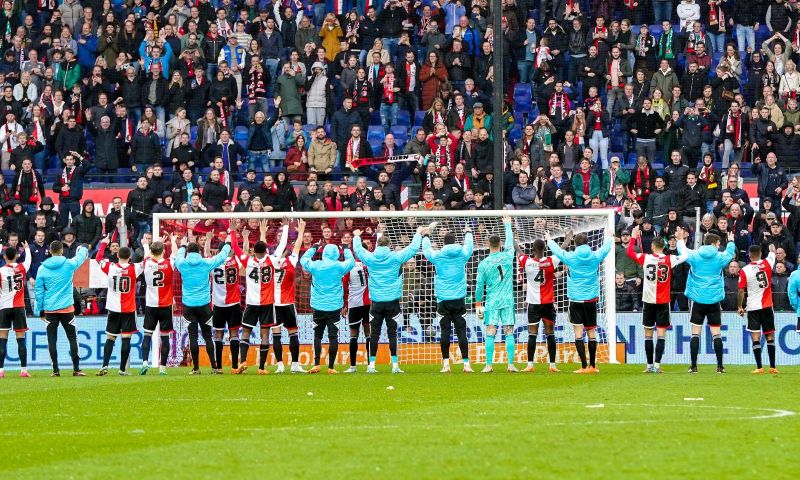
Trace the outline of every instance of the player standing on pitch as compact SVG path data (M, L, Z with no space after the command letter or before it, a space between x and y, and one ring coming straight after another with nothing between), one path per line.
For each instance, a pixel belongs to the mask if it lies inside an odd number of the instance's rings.
M392 366L392 373L403 373L399 366L397 352L397 332L398 322L402 320L402 313L400 308L403 286L402 265L412 258L420 248L422 239L421 232L423 227L419 226L409 246L399 251L393 251L388 237L384 235L379 238L373 253L364 248L360 236L362 231L358 229L353 231L353 245L354 253L370 271L369 281L370 311L370 353L367 373L376 373L375 362L378 349L378 342L384 321L386 322Z
M339 373L334 368L338 351L338 328L337 324L340 318L341 310L344 304L342 279L344 275L352 269L355 263L353 253L348 249L344 249L344 261L339 261L339 248L331 243L324 246L321 260L312 260L320 245L312 246L300 259L300 263L304 270L312 276L310 303L313 310L314 334L314 366L307 372L311 374L320 373L321 347L321 341L326 327L328 331L329 345L328 373L333 374Z
M73 365L73 376L87 376L79 369L79 360L76 328L74 322L75 312L73 298L73 273L88 259L88 248L84 245L78 247L75 256L68 260L63 256L63 244L59 241L52 241L49 248L51 257L44 261L38 270L34 288L35 294L35 301L33 309L34 315L43 316L46 326L49 351L53 367L52 377L60 376L57 347L57 329L60 323L64 329L70 346L70 355Z
M275 298L274 268L273 257L268 256L268 246L266 242L268 225L268 220L261 220L260 225L260 240L256 242L253 248L254 255L243 254L235 247L236 252L240 262L244 265L246 285L245 292L245 308L242 321L243 331L242 340L240 344L240 365L237 373L242 373L247 370L247 358L252 330L258 325L260 329L261 342L259 348L259 360L258 375L265 375L269 373L265 368L269 350L269 338L270 328L275 326L274 308ZM277 259L282 255L286 245L288 236L288 222L285 222L282 228L281 238L275 252ZM242 245L244 250L249 249L248 240L246 237Z
M776 257L774 244L769 244L770 251L766 259L762 259L762 248L758 245L749 246L750 263L741 268L739 277L738 304L738 312L741 317L747 312L747 329L751 334L753 352L757 369L750 373L763 374L761 338L762 331L766 338L769 362L770 364L769 373L774 374L779 373L776 367L776 353L774 341L775 323L771 282ZM747 296L746 309L744 305L745 292Z
M692 334L690 342L691 365L688 372L697 373L697 359L700 347L700 336L704 322L707 318L713 341L713 346L717 361L717 373L726 373L723 364L723 344L721 334L721 301L725 296L722 274L723 270L734 258L736 249L733 232L728 232L728 243L724 251L719 251L720 243L720 236L712 233L705 234L704 245L695 251L687 249L684 239L688 236L679 227L676 231L677 249L679 256L686 257L686 262L690 267L685 294L692 301L690 319L692 326Z
M428 228L423 229L422 251L424 255L435 268L434 289L437 299L437 312L440 316L441 338L441 350L443 361L442 373L450 373L450 348L451 326L454 326L462 357L463 371L467 373L472 373L469 358L469 349L465 317L466 311L465 301L467 290L467 281L465 271L465 267L473 252L473 234L468 223L464 230L465 234L463 246L456 243L456 235L451 232L444 233L442 250L433 250L429 236L430 232Z
M13 247L9 247L4 250L5 265L0 268L0 378L4 377L4 364L6 356L9 331L13 329L16 337L21 370L19 376L25 378L30 377L27 368L27 350L26 341L27 321L25 313L24 287L26 283L26 276L31 264L31 253L28 244L24 243L25 260L21 263L17 262L17 250Z
M549 233L545 233L545 239L548 247L558 259L566 265L569 270L567 280L567 295L569 302L569 321L573 325L575 340L575 347L583 366L574 373L599 373L596 364L597 336L597 304L600 293L600 288L598 274L598 268L609 252L613 244L613 232L606 231L604 244L596 251L592 251L588 244L588 237L584 232L573 236L575 251L565 251L551 239ZM583 338L585 330L589 340L589 362L587 366L586 354ZM572 231L567 231L567 237L572 236Z
M369 315L370 305L368 282L368 271L366 266L356 257L354 267L343 277L345 309L348 321L350 337L349 344L349 352L350 366L344 373L353 373L357 372L356 363L358 348L358 336L362 325L365 338L366 356L369 357L370 347L370 319Z
M800 334L800 270L796 270L790 275L787 288L790 304L795 311L797 318L796 332Z
M239 272L242 265L238 254L235 254L237 247L237 242L235 232L231 232L231 239L232 251L223 264L215 268L211 273L212 324L217 364L221 371L225 330L227 326L229 337L229 351L231 359L231 374L239 374L239 352L240 348L239 333L242 323L240 276ZM209 235L206 241L204 255L210 258L211 235ZM242 235L247 239L248 233L246 229Z
M99 264L100 268L107 276L107 291L106 308L108 312L106 332L106 339L103 351L103 363L96 376L107 376L111 356L117 336L121 336L122 340L119 375L124 376L130 375L126 370L131 348L131 336L138 332L136 322L136 280L143 270L143 263L130 264L131 250L127 247L121 247L118 252L118 262L114 263L104 257L105 250L110 242L110 236L106 236L101 242L95 259Z
M166 375L166 368L170 347L170 335L174 330L172 317L174 298L173 288L174 272L174 259L178 250L174 234L170 239L171 247L171 258L164 259L166 236L163 241L156 241L151 244L149 249L150 257L144 260L143 275L146 287L145 302L145 312L143 324L142 356L143 362L139 374L145 376L149 368L149 359L153 334L157 326L159 327L160 341L160 358L159 371L160 375Z
M556 343L554 330L556 318L555 300L554 291L555 269L560 263L557 257L551 256L545 256L546 243L542 240L538 239L533 242L533 256L521 254L518 259L521 268L525 273L527 284L526 298L528 322L527 367L522 371L527 372L534 372L534 360L540 323L544 325L549 361L549 372L554 373L560 372L556 366ZM572 239L568 236L561 248L566 248Z
M306 373L299 363L299 337L297 319L295 307L296 299L296 267L299 260L299 253L301 249L305 230L305 222L301 219L297 219L297 235L293 249L290 254L281 258L276 250L276 256L271 260L275 268L274 293L274 307L275 325L272 329L274 351L277 363L276 373L284 373L281 334L281 327L286 328L289 335L289 348L292 361L290 373Z
M643 307L643 315L642 320L645 331L645 349L647 361L647 366L644 373L663 373L660 364L664 353L666 332L670 327L671 275L672 268L684 262L686 258L663 254L665 246L663 238L659 237L653 240L651 246L653 254L638 253L634 251L634 245L641 237L640 227L634 227L631 233L632 241L628 242L627 255L637 263L643 267L644 274L642 295ZM654 328L657 332L657 341L655 345L655 363L653 338ZM676 239L682 239L684 232L676 233Z
M507 355L507 372L519 372L514 365L515 345L513 328L516 322L513 289L514 267L514 259L515 253L511 216L504 215L502 218L504 226L505 243L501 250L500 235L494 234L489 237L489 244L490 254L478 264L475 295L477 315L484 323L487 328L485 333L486 365L481 373L491 373L494 356L495 338L498 326L502 326L504 331ZM485 298L485 307L481 304Z
M181 246L174 261L175 267L181 275L183 311L184 318L189 322L188 329L193 368L189 375L200 375L199 354L198 327L202 334L212 371L217 371L221 367L216 364L215 346L212 337L210 300L209 275L211 271L225 262L231 250L230 242L231 238L229 234L224 245L213 258L203 258L200 254L200 246L195 242L188 243L187 237L182 237Z

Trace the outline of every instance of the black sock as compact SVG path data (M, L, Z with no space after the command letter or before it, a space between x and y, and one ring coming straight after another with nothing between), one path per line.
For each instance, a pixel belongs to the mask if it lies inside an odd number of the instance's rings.
M240 346L240 342L238 337L229 337L229 348L231 360L231 365L233 369L237 369L239 364Z
M17 338L18 351L18 355L20 362L21 368L27 368L27 348L25 336L21 338Z
M124 371L126 370L131 349L131 337L122 338L121 343L121 350L120 371Z
M151 351L152 335L151 333L145 333L143 337L141 346L142 360L145 362L149 362L150 352Z
M660 364L665 350L665 339L663 338L658 338L656 342L655 351L655 362Z
M4 368L4 364L7 352L7 347L8 339L6 338L0 338L0 369Z
M171 345L170 344L170 335L169 334L165 335L161 335L160 356L160 366L165 367L167 366L170 349Z
M595 339L590 339L588 343L589 349L589 362L590 366L595 367L596 367L596 358L597 344L597 340Z
M210 327L206 325L203 325L207 328L203 328L202 336L204 340L205 347L210 364L212 369L216 369L221 368L217 363L216 348L211 331Z
M690 347L691 367L696 369L697 365L697 360L699 352L700 340L699 335L692 334L690 341Z
M217 368L221 368L222 364L223 351L224 347L224 341L221 339L218 340L216 339L212 342L214 343L215 359L215 363L217 366Z
M767 348L770 368L776 368L776 350L774 340L767 340Z
M717 364L718 368L723 367L723 343L720 335L713 335L713 346L716 356Z
M556 358L557 350L555 336L554 334L547 334L546 338L549 360L552 364L556 362Z
M534 333L529 333L527 345L527 362L534 362L537 345L537 338L538 334Z
M334 368L338 353L338 335L329 335L329 352L328 367L330 370Z
M239 361L242 365L247 362L248 353L250 345L249 340L240 340L239 345Z
M103 368L107 368L109 366L110 360L114 346L115 340L113 339L107 338L104 345L103 358L103 365L102 363Z
M264 369L265 367L269 351L269 345L267 344L268 345L261 344L259 347L259 369Z
M762 360L762 349L760 341L752 344L753 353L755 360L757 368L759 369L763 367Z
M283 353L281 333L273 334L273 349L276 360L276 362L283 362Z
M356 361L358 349L358 339L351 336L349 343L350 365L352 366L356 366Z
M297 332L293 332L290 336L289 341L291 358L293 363L299 362L299 335Z
M57 347L57 332L58 322L54 320L46 326L46 330L48 343L48 347L49 353L51 360L53 372L59 372L58 358Z
M647 365L649 366L653 364L654 348L653 338L645 338L645 349Z
M587 366L586 357L586 353L583 339L575 339L575 347L581 362L582 368L586 368Z
M188 326L189 341L190 347L190 353L192 358L193 370L199 370L199 347L198 330L198 326L196 322L191 322Z

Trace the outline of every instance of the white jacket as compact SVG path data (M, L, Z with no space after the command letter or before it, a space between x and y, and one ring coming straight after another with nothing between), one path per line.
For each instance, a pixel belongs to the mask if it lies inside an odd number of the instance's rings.
M680 20L681 31L692 31L692 26L695 21L699 21L700 17L700 7L698 3L689 3L683 0L677 7L677 13Z

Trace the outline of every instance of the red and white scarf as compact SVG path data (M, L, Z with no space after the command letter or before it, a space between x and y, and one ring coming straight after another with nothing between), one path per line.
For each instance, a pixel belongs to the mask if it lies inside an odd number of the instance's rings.
M356 139L351 137L347 144L346 151L346 165L352 165L353 161L354 160L359 158L360 138L358 142Z
M30 174L32 179L31 182L31 196L27 200L27 201L20 198L20 194L23 181L22 182L23 177L26 173L25 172L21 172L19 181L17 185L14 198L23 202L24 203L38 203L39 199L38 185L38 181L35 170L30 170L27 174Z
M549 102L549 109L551 117L555 115L560 108L561 111L561 118L558 120L562 120L569 114L570 108L570 102L566 94L562 92L563 93L554 93Z
M405 66L406 72L406 91L410 93L414 92L416 85L416 64L412 62L410 63L406 62Z
M391 74L386 74L384 78L383 87L383 98L384 102L390 105L394 104L395 100L394 83L395 77L393 73Z
M65 166L62 171L61 180L62 178L62 185L69 185L71 188L71 182L77 170L77 166L73 166L71 171L67 172L69 167ZM68 196L71 191L67 191L61 190L61 196Z
M732 142L735 148L740 148L742 143L741 126L741 112L735 115L729 111L726 123L726 133L733 137Z
M607 27L605 26L601 27L603 28L598 28L597 25L594 29L594 33L595 39L593 43L593 45L597 47L599 50L600 46L600 42L603 40L602 39L597 37L598 35L603 34L607 36ZM604 38L606 37L601 37Z

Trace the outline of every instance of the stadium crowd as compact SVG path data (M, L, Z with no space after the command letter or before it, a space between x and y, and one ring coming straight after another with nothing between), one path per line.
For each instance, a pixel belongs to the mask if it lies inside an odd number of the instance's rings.
M152 228L151 212L310 211L489 209L497 195L509 209L613 208L617 213L617 308L639 310L642 269L625 254L632 226L641 226L641 250L649 252L653 237L664 236L672 253L676 226L685 226L696 236L708 232L733 233L738 257L728 268L726 308L735 309L738 272L751 244L775 245L778 261L773 279L777 309L788 309L786 283L800 253L800 186L792 174L800 168L800 72L800 9L795 2L723 0L562 1L502 0L502 32L493 32L489 1L327 0L305 1L67 0L4 1L0 21L3 57L0 61L0 201L0 244L31 248L30 285L52 239L62 239L68 259L80 244L90 244L93 256L103 236L112 238L105 255L112 260L121 243L139 247ZM135 182L101 219L84 188L109 183L128 185ZM320 240L336 243L352 239L353 224L319 224L306 232L305 249ZM503 141L506 168L502 192L493 191L493 145ZM208 221L183 224L191 235L211 236L229 228L231 223ZM688 308L682 285L688 266L675 267L674 308ZM493 43L503 41L503 77L496 82L493 72ZM492 90L502 85L504 111L492 111ZM757 184L757 202L743 188L744 182ZM502 122L503 138L494 138L493 123ZM90 294L85 310L101 311ZM257 224L247 228L255 241ZM694 232L698 208L701 228Z

